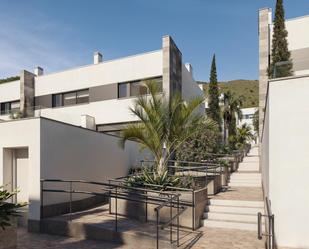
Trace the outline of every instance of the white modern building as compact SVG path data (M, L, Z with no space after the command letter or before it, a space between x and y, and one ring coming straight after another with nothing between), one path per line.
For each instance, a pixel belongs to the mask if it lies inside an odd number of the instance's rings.
M119 147L117 137L113 136L123 129L126 124L139 121L136 116L132 115L129 109L138 95L147 94L147 90L142 83L146 80L155 80L168 98L176 92L180 92L185 100L198 96L203 96L203 93L193 78L191 65L182 63L182 54L170 36L164 36L162 46L159 50L108 61L104 61L102 54L94 53L94 64L49 74L44 74L44 70L38 66L33 72L21 71L20 80L6 83L0 85L1 120L0 125L0 184L12 189L18 187L21 191L17 196L17 201L29 201L29 220L30 230L38 230L41 209L40 179L48 178L77 179L97 181L103 181L109 178L126 175L130 167L136 165L139 160L148 156L146 152L140 152L136 143L130 141L124 150ZM46 206L56 204L66 200L57 198L51 194L44 202ZM202 105L198 111L204 112ZM24 118L14 119L20 115Z
M238 128L239 127L245 124L249 126L254 133L253 119L254 117L255 112L259 109L256 107L251 107L249 108L243 108L241 109L242 115L241 119L238 119L237 124Z
M309 16L298 17L285 22L288 33L288 42L291 53L293 64L294 75L289 77L268 79L267 74L267 69L270 64L271 55L272 21L272 9L266 8L259 11L259 58L260 80L259 86L260 110L260 157L264 195L270 199L270 207L275 219L274 229L276 242L279 248L309 248L309 231L308 227L309 219L309 183L308 179L309 173L309 160L308 156L309 140L309 46L309 34L305 31L309 30Z

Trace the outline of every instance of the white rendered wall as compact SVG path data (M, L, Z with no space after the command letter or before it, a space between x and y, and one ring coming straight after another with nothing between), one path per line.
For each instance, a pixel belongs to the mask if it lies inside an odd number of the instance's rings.
M200 97L204 98L204 94L203 91L193 78L191 74L183 64L182 66L182 96L184 100L189 100L196 97ZM201 114L205 113L205 104L201 104L197 111Z
M262 169L267 172L263 172L263 181L264 188L268 189L272 211L275 215L275 226L276 238L279 246L293 247L298 248L309 248L308 226L309 222L309 183L308 179L309 173L309 159L308 155L309 141L309 102L308 98L309 90L309 76L304 77L293 77L282 80L274 80L269 83L268 100L268 106L266 110L266 121L262 142ZM267 174L269 177L267 185Z
M300 49L309 47L309 36L308 32L304 32L309 29L309 16L302 16L304 17L300 17L291 19L285 21L287 32L288 30L288 41L289 49L292 50Z
M129 109L133 102L132 101L136 98L126 98L124 99L116 99L94 102L87 104L76 105L70 106L53 108L43 109L39 111L41 116L57 120L79 126L81 125L81 116L86 114L95 117L96 124L102 124L115 123L135 121L138 120L136 116L132 115Z
M16 81L14 81L0 84L0 102L5 102L19 100L20 98L20 81L18 80Z
M245 115L254 115L254 114L258 108L257 107L254 107L250 108L243 108L241 109L242 113L242 119L240 120L238 120L238 127L243 126L241 125L246 124L251 127L252 131L254 131L253 122L253 118L245 118Z
M81 89L108 84L123 82L157 76L162 76L162 50L161 50L151 52L123 58L104 62L95 65L91 65L64 71L40 76L35 78L35 96L57 93Z
M41 177L44 178L88 180L93 181L106 182L108 179L127 175L129 168L138 164L147 154L139 151L135 142L128 142L124 150L119 147L119 138L112 136L65 124L45 119L41 119ZM44 196L44 205L68 201L68 195L54 194L46 193ZM99 191L99 187L78 184L74 184L73 188L77 187L81 190ZM68 184L46 184L46 186L52 187L63 186L68 186ZM80 199L84 197L91 197L86 195L80 196L74 194L73 199Z
M0 185L4 184L3 183L3 172L4 158L3 154L4 148L23 148L27 147L29 150L29 157L28 161L29 165L29 169L28 174L24 176L28 180L29 202L29 219L40 219L40 131L40 124L39 119L25 119L23 120L15 120L13 121L0 123L0 167Z
M295 18L289 19L285 21L286 27L287 32L288 30L288 47L291 52L293 57L293 51L295 51L303 49L309 49L309 36L308 32L305 31L309 29L309 16L303 16ZM305 55L309 52L305 52L307 53L297 59L297 62L302 64L309 65L309 59L307 55ZM305 68L306 69L298 70L294 71L294 75L300 75L309 74L309 69ZM273 29L273 24L271 24L270 27L271 33ZM272 40L272 35L270 38L270 46L271 48Z

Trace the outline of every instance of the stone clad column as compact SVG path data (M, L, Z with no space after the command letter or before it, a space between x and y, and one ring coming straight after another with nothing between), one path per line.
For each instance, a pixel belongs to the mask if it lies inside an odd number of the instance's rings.
M270 30L271 18L271 8L264 8L259 10L259 133L261 138L263 128L264 112L266 96L268 81L268 76L267 71L270 64L270 58L271 50L270 52L271 42L271 34Z
M163 49L163 90L165 93L167 98L170 98L174 93L178 92L182 93L182 55L180 51L173 40L170 36L167 35L163 37L162 51Z
M35 75L32 73L25 70L21 70L20 81L20 110L24 118L25 117L33 117L34 115L34 104L35 106L34 99L34 94L35 96L34 90L34 81Z

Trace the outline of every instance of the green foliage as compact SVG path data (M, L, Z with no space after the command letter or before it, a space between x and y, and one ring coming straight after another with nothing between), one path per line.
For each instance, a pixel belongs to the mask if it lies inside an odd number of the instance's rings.
M5 79L0 79L0 84L9 82L17 80L21 79L20 78L19 76L12 76L14 77L3 78Z
M236 97L240 97L244 98L242 103L241 108L245 108L254 107L258 106L258 93L259 89L258 82L257 80L232 80L234 81L223 82L219 82L218 84L219 88L219 92L220 94L230 92ZM205 82L199 82L197 83L203 84L204 92L206 97L208 97L209 93L209 84Z
M209 153L212 153L216 151L218 146L218 141L220 137L220 133L216 122L210 119L206 119L199 125L201 126L197 127L196 126L197 132L193 134L180 146L176 153L177 160L183 161L187 161L200 162L207 159L209 157Z
M167 161L173 156L175 152L187 138L196 132L196 128L202 120L202 116L195 112L196 108L203 102L203 98L195 98L185 102L181 98L180 94L176 94L168 101L165 96L159 93L157 83L148 80L145 84L150 95L142 95L137 98L134 108L130 108L131 112L139 118L140 122L128 125L125 130L122 131L122 138L120 142L121 146L124 147L126 140L132 140L138 142L142 148L148 148L152 153L157 166L158 173L163 174L166 168Z
M259 134L259 110L256 110L255 114L254 112L253 120L253 124L254 130L256 133L257 134Z
M129 177L126 181L126 185L134 187L135 186L143 186L146 184L157 185L161 186L157 188L164 190L168 186L178 186L180 182L180 178L175 176L172 176L168 175L168 171L166 169L162 174L158 174L156 170L154 170L147 168L143 168L141 173L139 174L133 175Z
M221 121L221 116L219 102L219 90L218 86L217 77L216 64L215 55L213 55L210 76L210 80L208 92L208 106L209 108L207 112L208 116L215 121L216 121L220 129Z
M285 17L283 4L283 0L277 0L274 21L273 35L272 42L272 57L271 55L272 60L271 64L269 68L269 76L272 77L275 69L275 77L284 77L293 75L293 66L290 52L288 49L288 43L287 39L288 33L285 27ZM275 66L279 62L287 62L285 65Z
M242 99L241 97L237 97L233 94L230 92L228 92L224 94L224 104L222 108L223 117L224 121L224 140L226 144L229 141L229 137L235 136L237 131L236 127L237 117L240 119L242 118L241 106L242 104Z
M230 137L230 143L234 145L235 147L235 149L240 149L244 148L245 145L248 144L255 139L255 137L252 132L251 127L246 124L241 125L243 126L237 128L237 133L234 135Z
M17 209L26 205L26 203L20 203L18 204L14 203L10 203L10 199L12 199L18 192L17 190L10 192L6 190L5 190L3 186L0 186L0 227L4 230L6 226L10 226L11 225L10 220L11 217L18 216L18 214Z

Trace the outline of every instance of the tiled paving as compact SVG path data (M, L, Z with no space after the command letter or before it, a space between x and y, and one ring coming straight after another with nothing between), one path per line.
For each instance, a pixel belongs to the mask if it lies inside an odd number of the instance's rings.
M232 200L237 200L256 201L261 201L263 200L263 196L262 189L257 187L230 187L224 192L219 193L213 197L213 199Z
M136 245L122 245L104 242L100 241L88 240L43 234L27 233L25 229L19 229L18 234L18 249L117 249L137 249ZM238 230L213 228L202 228L198 230L202 233L202 237L194 244L189 245L184 248L203 249L230 249L234 248L249 249L264 249L264 242L257 240L255 232L251 232ZM142 249L151 249L149 248L139 248Z

